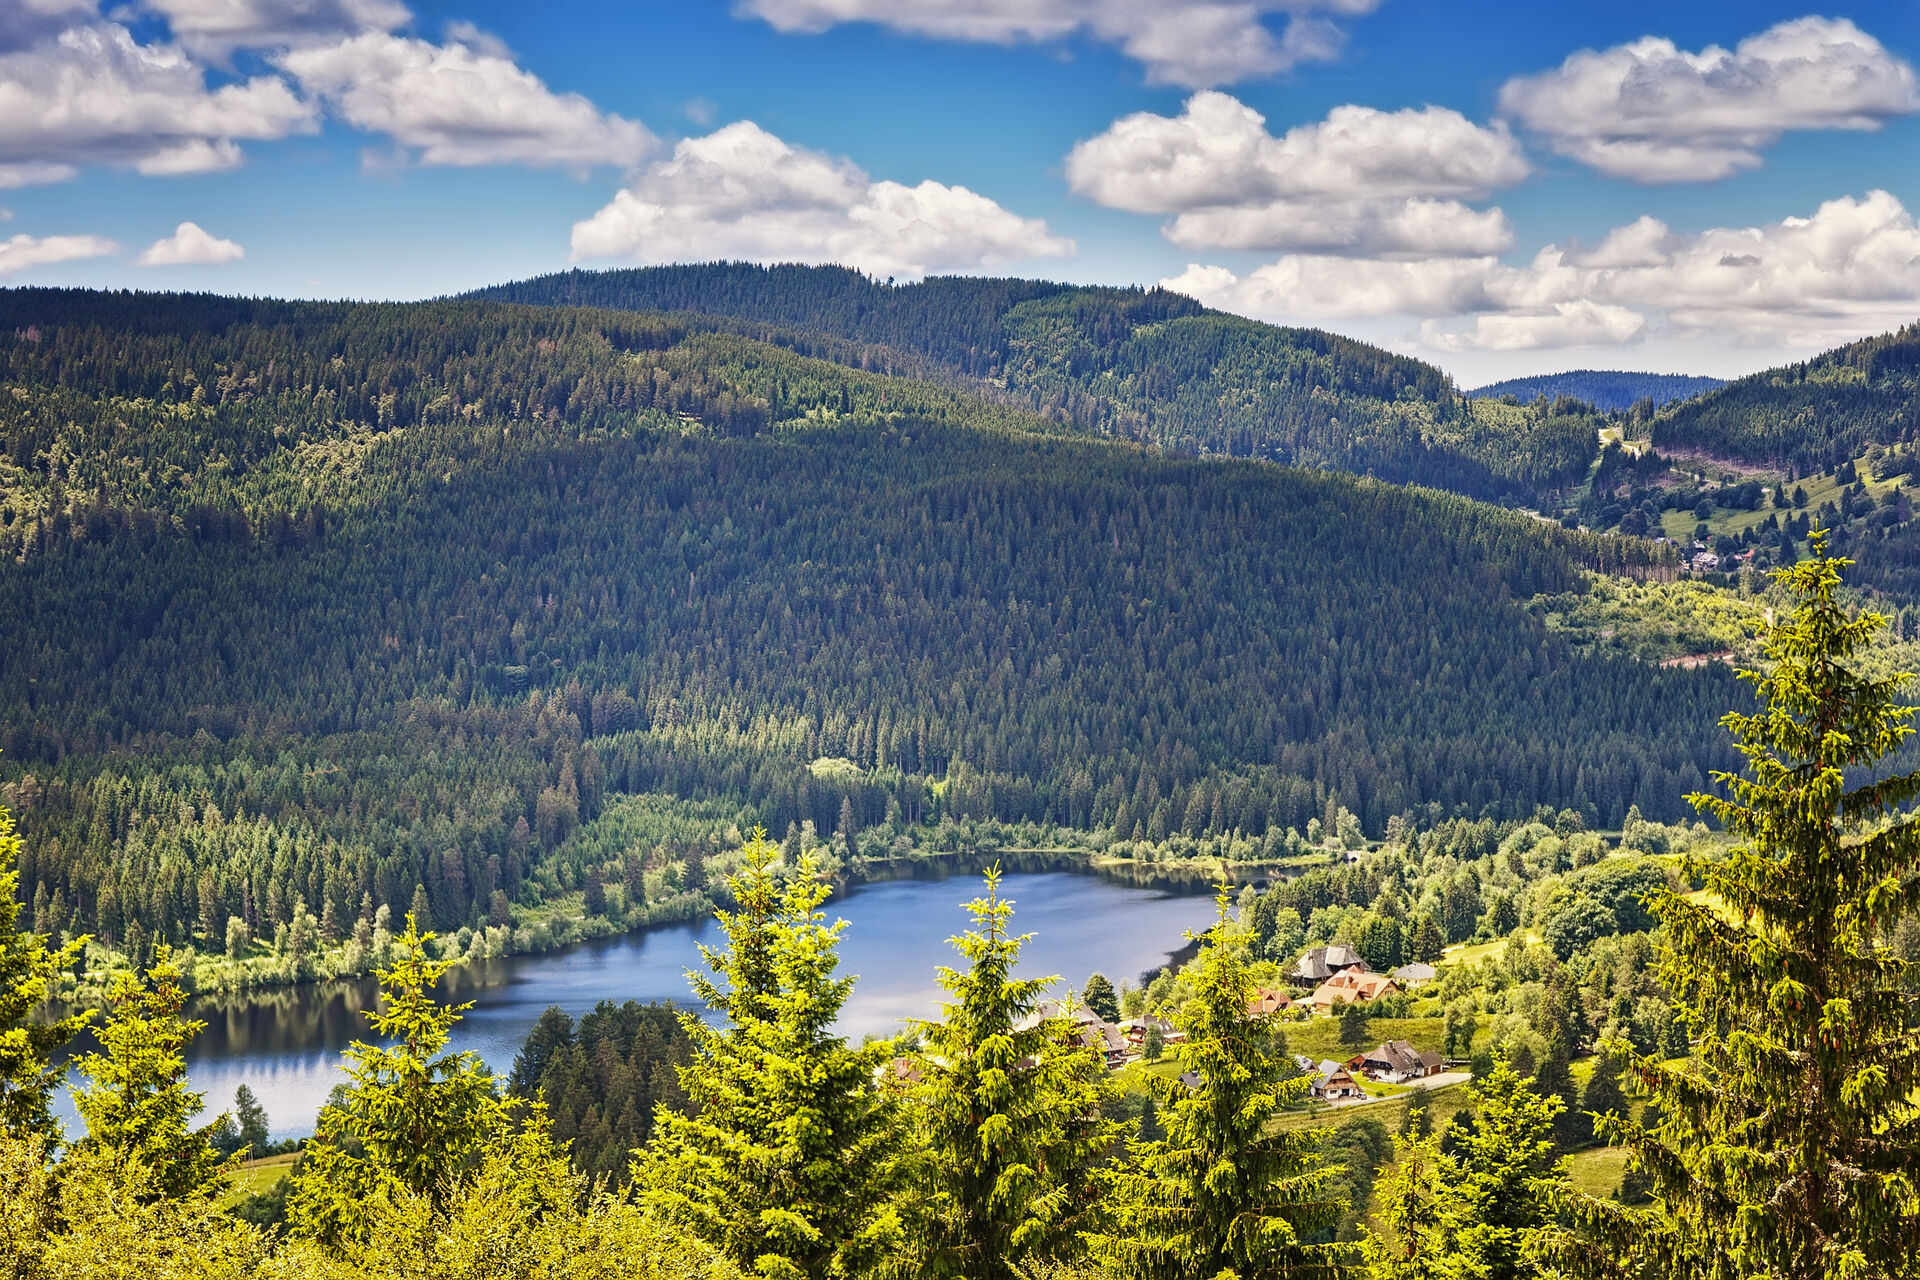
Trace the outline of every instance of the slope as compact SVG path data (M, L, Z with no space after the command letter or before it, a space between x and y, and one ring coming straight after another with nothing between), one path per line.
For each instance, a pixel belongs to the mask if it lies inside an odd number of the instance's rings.
M1870 445L1911 441L1920 425L1920 324L1830 350L1807 361L1763 371L1667 409L1654 420L1653 440L1662 451L1698 453L1751 464L1793 468L1800 474L1826 470L1862 455Z
M1495 398L1510 395L1527 404L1541 397L1556 398L1564 395L1590 404L1603 411L1627 410L1640 401L1651 400L1656 407L1692 397L1725 385L1725 379L1702 376L1621 371L1578 370L1497 381L1466 393L1474 397Z
M1189 298L1164 291L1067 286L1033 281L947 277L894 288L844 268L715 263L588 273L575 271L480 290L473 297L537 305L586 305L653 312L695 312L871 343L932 361L957 375L986 381L1050 420L1092 433L1118 435L1175 452L1253 457L1429 485L1485 499L1543 502L1582 480L1597 450L1597 423L1581 410L1532 417L1501 415L1459 395L1440 369L1319 330L1282 328L1207 310Z
M440 922L483 919L492 890L520 893L554 850L619 792L745 802L771 827L999 819L1150 830L1299 826L1337 801L1377 832L1396 811L1520 813L1571 803L1613 823L1631 804L1663 816L1726 752L1712 721L1733 694L1725 676L1578 659L1515 602L1579 585L1575 563L1641 554L1647 544L1575 534L1453 497L1256 463L1178 459L1066 434L1032 415L942 386L855 370L726 333L620 313L468 303L374 306L20 291L0 294L0 593L0 731L7 777L39 852L28 880L76 924L186 939L244 900L269 929L325 902L351 921L364 897L403 910L420 884Z

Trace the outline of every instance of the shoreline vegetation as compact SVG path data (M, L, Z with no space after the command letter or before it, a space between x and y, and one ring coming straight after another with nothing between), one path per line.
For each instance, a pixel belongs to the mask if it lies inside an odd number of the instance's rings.
M1348 850L1333 843L1313 848L1296 838L1281 857L1260 856L1264 842L1175 838L1161 844L1112 840L1107 833L1052 830L1035 840L1034 824L988 823L946 824L918 834L959 846L916 845L900 850L906 835L895 836L885 854L848 856L838 839L813 844L810 830L800 845L839 892L855 885L907 878L934 870L941 875L968 874L996 861L1019 871L1073 871L1157 886L1180 882L1201 891L1225 878L1237 885L1339 863ZM508 923L465 924L437 939L437 957L454 965L550 951L707 918L730 901L714 887L732 868L731 853L707 856L692 848L651 877L658 896L629 907L631 886L601 882L597 912L591 909L594 892L583 885L508 907ZM182 988L194 996L228 996L329 982L370 980L398 944L384 905L332 943L317 939L318 923L301 912L271 940L251 944L239 958L213 949L204 935L174 951ZM61 978L53 1005L101 1007L115 975L133 969L136 958L126 948L88 939L80 965ZM623 802L673 803L663 796L609 797L610 809ZM730 823L714 836L737 838L738 824ZM1360 840L1354 853L1379 844Z

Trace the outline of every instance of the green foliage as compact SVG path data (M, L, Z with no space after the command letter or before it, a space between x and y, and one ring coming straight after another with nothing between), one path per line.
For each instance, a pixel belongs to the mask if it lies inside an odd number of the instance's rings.
M1089 1010L1109 1022L1118 1022L1121 1017L1117 994L1110 979L1103 974L1096 972L1088 977L1081 993L1081 998Z
M1316 1166L1316 1142L1309 1132L1272 1130L1269 1122L1304 1096L1308 1081L1263 1052L1263 1030L1245 1007L1254 986L1227 922L1227 897L1222 886L1219 922L1206 934L1192 973L1193 995L1174 1015L1187 1040L1173 1049L1184 1072L1196 1078L1193 1086L1154 1076L1166 1138L1134 1144L1130 1164L1113 1176L1116 1224L1089 1239L1095 1253L1109 1270L1143 1280L1229 1273L1251 1280L1273 1277L1337 1277L1347 1274L1353 1258L1347 1246L1314 1241L1334 1226L1345 1205L1324 1195L1331 1173Z
M1440 1136L1420 1130L1417 1120L1409 1126L1415 1131L1395 1137L1393 1160L1374 1188L1378 1217L1388 1232L1369 1236L1366 1245L1369 1274L1375 1280L1432 1280L1441 1275L1451 1249L1451 1234L1457 1225L1455 1218L1459 1163L1440 1149ZM1424 1112L1411 1111L1410 1116L1424 1116Z
M1030 281L939 277L896 289L842 268L715 263L592 273L577 271L484 289L474 296L521 303L707 313L875 345L860 352L862 366L912 365L915 357L989 383L1005 397L1078 430L1130 437L1175 451L1262 457L1301 466L1329 467L1486 497L1514 496L1577 483L1596 453L1596 419L1582 408L1552 415L1504 412L1506 406L1464 401L1435 367L1322 331L1280 328L1207 310L1188 298L1167 291L1066 286ZM743 331L787 341L776 335L750 324Z
M236 1088L234 1110L238 1135L242 1148L256 1158L264 1154L270 1138L269 1118L263 1106L248 1085L242 1083Z
M999 897L999 867L986 872L986 896L966 904L976 926L952 941L969 966L964 972L942 966L939 980L950 996L939 1021L917 1023L922 1049L913 1062L922 1079L910 1094L922 1156L900 1209L913 1233L910 1275L1000 1280L1026 1275L1033 1260L1073 1257L1098 1196L1091 1170L1119 1144L1119 1125L1098 1118L1111 1091L1101 1057L1080 1043L1071 1019L1041 1009L1041 997L1058 978L1014 978L1019 953L1028 936L1007 933L1013 904Z
M1720 863L1687 862L1686 875L1704 879L1708 902L1665 891L1654 904L1670 940L1659 971L1697 1040L1689 1062L1629 1051L1632 1070L1660 1116L1649 1131L1618 1125L1657 1200L1640 1213L1585 1205L1587 1262L1628 1247L1642 1265L1676 1275L1847 1278L1916 1275L1913 1241L1920 1237L1920 1108L1920 1048L1913 1033L1916 999L1903 985L1907 967L1885 940L1920 899L1920 825L1902 809L1920 792L1920 774L1874 775L1910 734L1912 709L1897 701L1909 677L1862 678L1850 666L1886 620L1869 612L1851 616L1837 597L1844 560L1831 557L1816 532L1813 558L1778 575L1797 607L1767 635L1768 670L1748 673L1763 707L1724 719L1748 761L1744 774L1715 774L1730 795L1691 798L1745 842Z
M1478 398L1497 399L1510 394L1526 405L1544 396L1552 400L1564 396L1607 410L1627 410L1644 400L1650 407L1696 396L1725 384L1723 378L1624 371L1579 370L1503 380L1474 389L1470 394Z
M357 1041L346 1051L348 1081L319 1116L315 1135L296 1174L288 1213L297 1230L337 1249L365 1243L374 1227L373 1205L383 1197L410 1196L444 1208L455 1181L471 1167L506 1127L508 1117L482 1062L474 1054L445 1052L451 1027L469 1005L445 1006L436 1003L431 989L452 962L429 958L430 934L421 935L410 915L393 964L379 973L382 991L379 1009L367 1015L376 1034L394 1042L384 1047Z
M81 1054L74 1065L88 1083L74 1090L74 1103L88 1130L75 1150L96 1153L111 1164L145 1170L141 1183L155 1195L171 1199L213 1195L225 1189L231 1178L231 1163L214 1145L214 1125L189 1130L189 1122L203 1107L203 1095L186 1088L185 1047L206 1024L180 1018L187 996L180 984L180 967L163 943L146 975L124 970L114 976L106 1019L98 1034L104 1053Z
M732 825L835 827L849 808L861 857L938 834L941 820L1043 823L1129 835L1261 838L1345 806L1368 832L1424 805L1517 817L1541 802L1670 816L1676 794L1731 757L1709 723L1729 676L1578 661L1513 602L1575 586L1578 566L1649 555L1647 544L1575 533L1443 495L1243 463L1158 458L1116 443L1076 438L984 391L879 374L731 334L629 315L458 304L377 307L17 291L0 300L0 447L15 461L0 495L0 588L38 607L0 617L0 738L29 832L20 896L121 947L141 938L196 945L208 978L236 986L357 972L384 961L371 946L320 945L328 906L343 934L384 905L396 920L416 899L443 930L492 925L485 949L531 950L588 924L527 920L536 903L573 903L593 870L623 913L587 922L600 931L706 907L669 880ZM643 791L686 813L600 819ZM70 319L32 343L21 334L53 309Z
M572 1019L557 1007L546 1010L528 1036L508 1079L511 1095L545 1102L556 1142L564 1144L575 1168L587 1175L620 1184L626 1180L633 1152L649 1143L658 1109L683 1110L686 1102L677 1070L687 1062L691 1044L671 1003L601 1002L574 1026Z
M714 977L691 973L694 992L726 1025L713 1026L690 1014L682 1019L695 1051L680 1077L694 1113L656 1112L654 1142L639 1156L634 1173L645 1203L752 1271L780 1279L852 1275L899 1247L899 1223L887 1200L898 1173L902 1132L896 1099L878 1087L875 1076L893 1049L885 1040L854 1050L829 1032L855 980L834 977L841 922L829 926L818 908L831 893L805 861L780 885L774 869L779 850L757 831L744 851L744 869L729 882L738 910L717 913L730 944L725 952L701 948Z
M1767 620L1762 603L1697 579L1635 581L1590 573L1579 590L1538 596L1527 602L1527 607L1549 630L1562 635L1582 654L1624 656L1648 662L1727 651L1746 656Z
M1654 438L1662 449L1683 449L1752 462L1792 463L1802 475L1860 456L1871 443L1891 444L1909 438L1916 399L1920 397L1920 326L1909 326L1899 331L1842 346L1803 363L1762 371L1670 408L1654 421Z
M1552 1132L1563 1103L1556 1097L1539 1095L1503 1058L1491 1075L1470 1087L1478 1122L1459 1141L1458 1213L1452 1249L1458 1257L1451 1263L1454 1275L1482 1280L1504 1280L1540 1274L1530 1256L1542 1231L1552 1222L1555 1196L1564 1185L1564 1168L1554 1162Z
M43 938L21 925L22 896L19 862L23 849L10 809L0 804L0 1135L57 1137L57 1127L49 1111L48 1100L64 1079L65 1069L53 1066L53 1057L87 1025L92 1012L87 1009L52 1019L38 1016L54 992L59 975L79 961L85 942L81 938L51 949Z

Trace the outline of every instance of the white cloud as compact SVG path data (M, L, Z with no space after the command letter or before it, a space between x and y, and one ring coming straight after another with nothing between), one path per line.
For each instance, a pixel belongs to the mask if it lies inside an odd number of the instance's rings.
M277 58L309 94L320 96L342 120L363 131L386 134L418 164L462 166L514 163L579 170L599 165L633 166L653 147L653 137L643 125L601 111L578 93L555 94L541 80L498 53L457 43L438 44L371 31L330 46L292 49Z
M1075 145L1065 164L1072 190L1108 207L1175 216L1165 233L1174 243L1191 248L1280 249L1372 255L1475 255L1501 252L1511 244L1512 230L1500 210L1476 210L1463 203L1525 178L1529 168L1518 144L1503 127L1481 128L1454 111L1435 107L1388 112L1352 105L1335 107L1323 121L1297 126L1278 138L1267 130L1264 117L1226 93L1210 91L1194 94L1177 118L1140 113L1121 118L1100 135Z
M1766 226L1679 233L1650 217L1616 229L1593 248L1549 246L1522 267L1491 257L1389 261L1294 254L1240 276L1222 267L1196 264L1163 284L1214 306L1263 319L1293 321L1405 315L1420 319L1422 342L1440 350L1510 350L1549 346L1613 345L1635 341L1656 329L1670 337L1718 336L1756 346L1825 347L1909 323L1920 313L1920 227L1899 200L1883 190L1825 202L1809 217L1791 217ZM1441 323L1451 317L1472 317L1466 330Z
M72 25L83 24L97 16L98 6L95 0L8 0L0 6L0 52L27 47Z
M1808 17L1781 23L1728 49L1713 46L1693 54L1655 36L1604 50L1575 52L1557 69L1508 81L1499 94L1502 114L1544 137L1555 149L1607 174L1649 182L1714 180L1760 163L1759 150L1790 130L1877 128L1890 118L1920 110L1914 69L1848 20Z
M242 162L239 141L276 139L316 128L316 112L277 77L261 76L209 90L202 68L176 46L136 43L126 28L111 23L69 28L53 39L0 57L0 187L70 179L82 163L120 163L149 174L173 174L230 168Z
M396 0L140 0L144 8L165 18L176 40L196 55L221 61L238 48L267 49L326 42L367 31L389 31L410 21L410 11Z
M9 276L35 267L114 253L119 248L113 241L92 235L35 237L22 234L0 241L0 276Z
M1144 66L1148 81L1197 88L1269 76L1305 61L1328 60L1339 55L1345 36L1331 18L1369 13L1380 0L739 0L737 11L763 19L782 32L817 33L844 22L870 22L913 35L989 44L1051 43L1081 36L1115 47Z
M592 217L573 226L573 258L621 257L651 262L736 258L760 261L838 262L878 275L917 276L1071 253L1072 242L1051 234L1042 220L1022 218L969 189L927 180L912 188L893 181L873 181L851 162L793 146L744 120L676 146L672 155L648 167Z
M190 220L179 224L174 234L156 242L136 258L136 265L147 267L165 266L223 264L243 259L245 253L244 248L233 240L215 237Z

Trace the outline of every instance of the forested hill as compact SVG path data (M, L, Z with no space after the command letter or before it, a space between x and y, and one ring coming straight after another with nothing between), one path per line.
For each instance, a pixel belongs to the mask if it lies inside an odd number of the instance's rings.
M1127 437L1173 452L1249 456L1444 488L1474 497L1545 504L1583 479L1597 451L1597 424L1587 412L1556 404L1530 414L1460 396L1444 373L1431 365L1318 330L1276 327L1206 309L1188 297L1160 290L1083 287L1022 280L946 277L895 287L846 268L714 263L595 272L571 271L477 291L472 297L519 303L701 313L883 346L932 361L961 376L988 381L1040 415L1083 431Z
M1302 826L1337 800L1377 831L1399 811L1527 814L1539 803L1582 806L1611 825L1632 805L1666 817L1727 753L1714 718L1738 697L1728 676L1577 658L1514 600L1578 586L1575 562L1652 553L1651 543L1578 534L1455 497L1250 462L1185 460L1060 432L1035 416L940 386L838 366L738 336L630 314L475 303L349 305L23 291L0 292L0 766L36 851L24 883L77 922L184 936L244 900L266 928L326 902L355 919L364 894L401 912L422 883L442 924L474 918L495 888L513 892L615 793L650 791L745 804L771 828L992 817L1155 833Z
M1920 431L1920 325L1835 348L1808 361L1764 371L1672 407L1654 421L1654 440L1662 450L1696 451L1732 460L1792 467L1801 475L1828 469L1861 456L1871 446L1910 443Z
M1495 399L1511 395L1525 405L1543 397L1550 399L1565 396L1591 404L1601 411L1627 410L1639 402L1650 400L1656 407L1692 397L1725 385L1725 379L1701 376L1619 371L1580 370L1503 380L1472 390L1468 395Z

